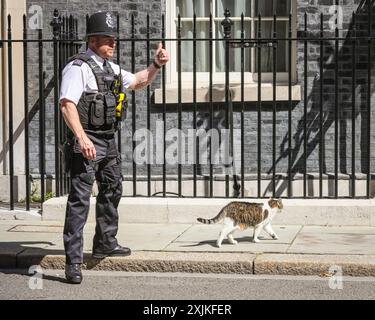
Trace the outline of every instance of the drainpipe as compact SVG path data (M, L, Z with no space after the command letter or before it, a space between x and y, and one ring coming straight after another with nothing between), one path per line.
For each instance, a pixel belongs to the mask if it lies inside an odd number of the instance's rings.
M1 76L2 96L1 100L2 110L2 130L1 134L3 138L2 141L2 150L6 151L5 150L5 141L7 141L8 134L7 129L8 125L7 124L7 116L8 112L7 107L8 102L7 67L7 56L6 52L7 45L4 44L2 49L1 62L1 68L2 72ZM1 3L1 27L0 25L1 31L1 39L7 39L7 0L3 0ZM7 174L7 159L6 154L4 151L3 164L1 172L5 175Z

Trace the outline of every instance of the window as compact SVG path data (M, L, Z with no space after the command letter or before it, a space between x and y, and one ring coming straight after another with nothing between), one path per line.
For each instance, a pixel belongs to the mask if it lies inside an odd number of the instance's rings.
M212 27L213 38L218 39L223 38L223 29L221 23L224 18L224 12L227 7L230 11L233 23L232 30L232 38L241 39L241 14L244 13L244 38L256 39L258 27L258 12L262 17L261 27L263 38L272 38L273 32L273 12L277 12L277 22L276 29L278 38L288 38L289 12L292 12L292 23L295 23L295 9L294 0L168 0L167 5L167 32L171 39L177 39L178 13L181 18L181 39L193 39L193 14L196 13L196 35L198 39L209 39L210 21L210 15L212 11L213 19ZM197 81L208 83L210 66L209 67L210 56L209 41L197 41L196 45L197 55ZM215 83L223 83L225 76L225 58L224 41L213 41L213 70ZM193 62L193 41L181 41L181 59L182 81L192 82ZM257 62L258 50L254 48L246 48L244 52L245 82L249 83L257 81ZM277 81L283 82L288 80L288 45L286 41L280 41L277 50ZM262 81L267 82L272 81L273 53L272 48L261 48L261 58ZM231 83L240 82L241 60L241 49L230 49L230 71ZM167 44L171 54L171 62L169 66L168 81L173 83L177 82L177 42L173 41ZM295 64L295 44L293 41L292 54L292 60ZM295 70L295 65L292 68L292 75Z

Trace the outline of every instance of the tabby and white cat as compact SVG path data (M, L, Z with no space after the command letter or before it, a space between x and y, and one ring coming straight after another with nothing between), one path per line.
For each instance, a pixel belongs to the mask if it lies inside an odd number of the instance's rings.
M259 242L258 236L263 228L274 240L278 239L278 237L271 227L271 222L277 212L281 212L283 208L282 200L270 198L263 203L240 202L238 201L231 202L222 209L216 217L209 219L197 218L198 221L205 224L212 224L224 220L224 225L222 230L216 243L219 249L224 238L228 236L229 243L233 244L237 244L237 242L233 237L233 233L237 230L243 230L251 226L254 227L254 231L253 242Z

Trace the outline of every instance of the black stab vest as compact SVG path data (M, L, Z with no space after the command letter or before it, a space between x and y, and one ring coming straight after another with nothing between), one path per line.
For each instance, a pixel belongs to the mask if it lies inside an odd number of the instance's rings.
M113 91L113 85L115 78L119 77L121 87L122 83L121 75L117 76L108 62L107 66L109 73L104 72L96 62L89 56L85 53L80 53L70 58L68 62L74 61L72 66L82 66L82 61L88 64L92 71L95 77L98 89L98 93L91 93L83 92L77 105L77 109L82 126L85 132L93 132L96 134L113 134L118 128L118 122L115 115L116 104L116 97Z

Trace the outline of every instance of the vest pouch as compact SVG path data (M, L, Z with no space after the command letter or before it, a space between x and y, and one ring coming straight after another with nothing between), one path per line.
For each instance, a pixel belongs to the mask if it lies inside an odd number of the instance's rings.
M105 123L105 106L103 96L104 95L98 94L91 103L90 106L90 122L92 126L97 127L103 126Z
M106 125L111 125L115 123L116 123L116 116L115 112L116 106L116 99L115 97L112 93L108 93L104 95L104 96L106 107L105 118L106 120L105 121Z
M65 172L65 173L69 173L71 168L72 161L72 157L73 149L74 139L68 139L64 142L63 147L64 154L63 161L63 165Z

